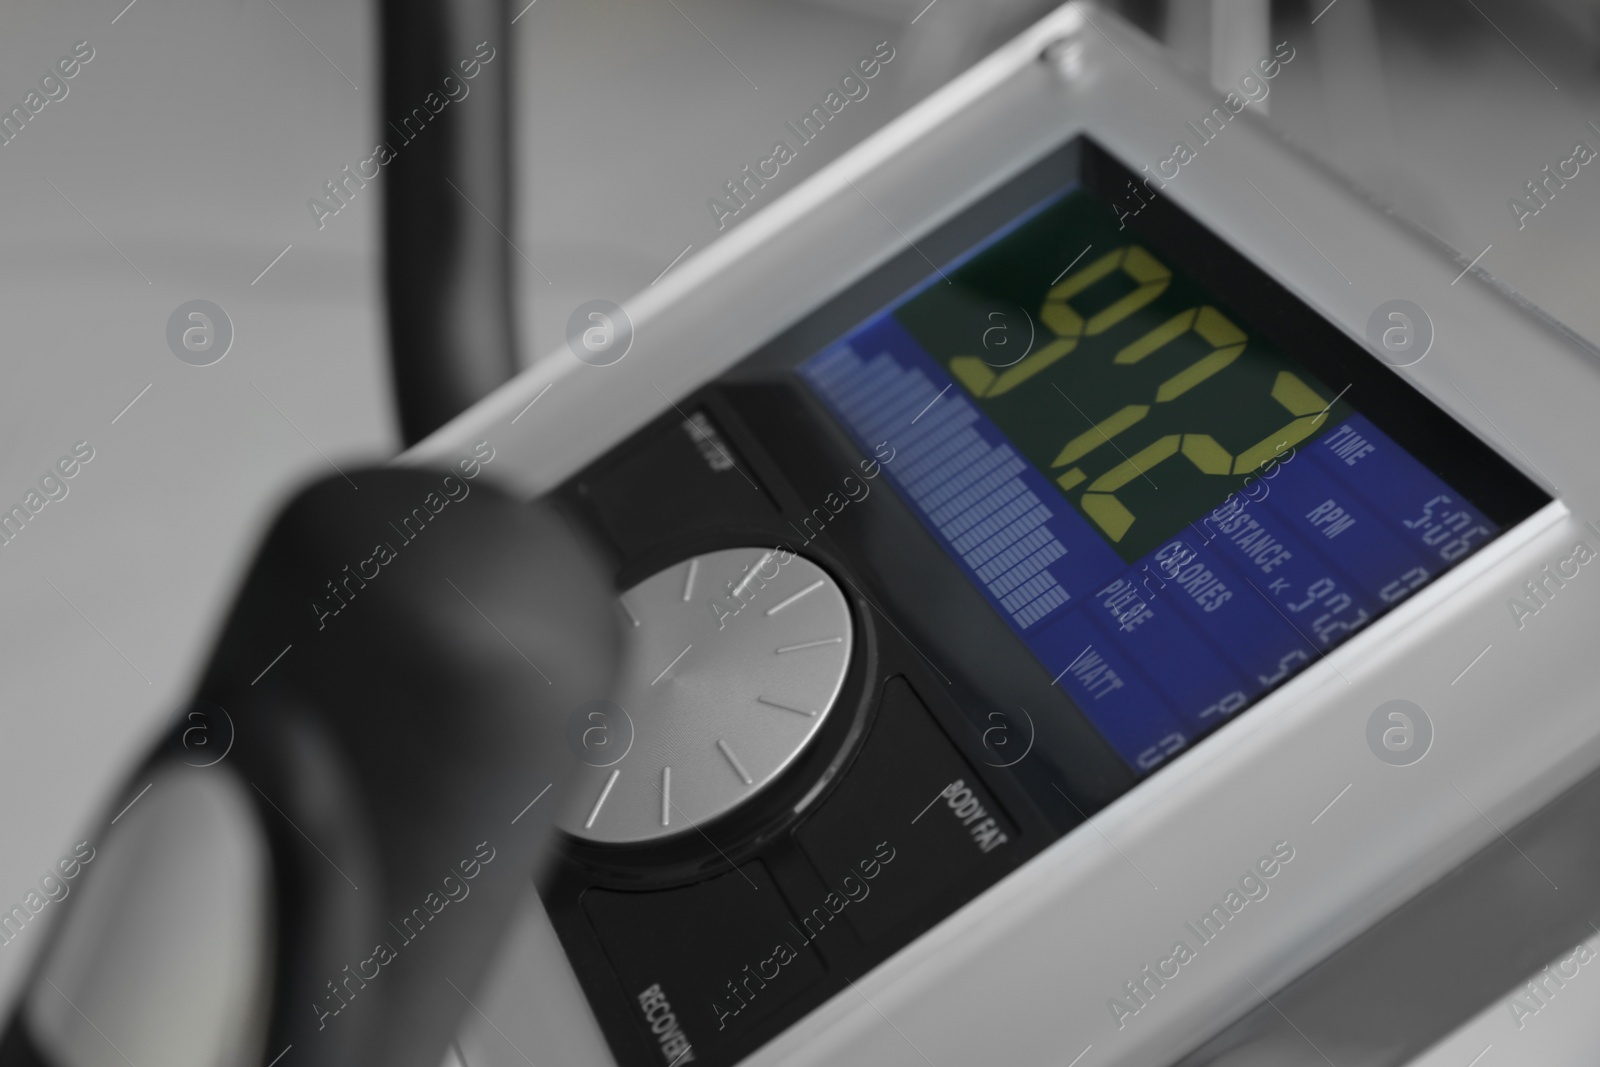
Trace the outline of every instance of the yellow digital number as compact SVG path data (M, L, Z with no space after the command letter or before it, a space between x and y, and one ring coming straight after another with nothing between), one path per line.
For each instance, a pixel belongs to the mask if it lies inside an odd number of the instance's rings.
M1157 387L1154 403L1169 403L1231 365L1246 348L1247 335L1214 307L1202 306L1181 312L1121 349L1113 360L1117 365L1135 365L1192 331L1213 347L1211 352L1166 379ZM1053 468L1071 465L1145 418L1151 409L1149 404L1129 404L1069 441L1051 464ZM1228 474L1233 459L1207 435L1188 435L1181 448L1205 473ZM1059 477L1057 482L1066 490L1080 483L1086 476L1075 467Z
M1326 418L1332 403L1326 403L1293 372L1279 371L1271 391L1271 396L1295 418L1234 458L1208 435L1176 434L1163 436L1089 483L1079 505L1113 542L1119 542L1135 522L1135 516L1115 495L1118 490L1174 455L1182 454L1205 474L1248 474L1313 434ZM1078 477L1073 486L1084 480L1080 471Z
M1171 271L1138 245L1112 250L1066 278L1047 293L1039 318L1055 335L1055 339L1013 366L998 372L978 356L956 356L950 363L951 374L975 397L984 398L1002 395L1054 364L1076 348L1081 337L1098 335L1158 298L1171 282ZM1119 270L1137 283L1137 287L1086 319L1071 303L1074 297Z

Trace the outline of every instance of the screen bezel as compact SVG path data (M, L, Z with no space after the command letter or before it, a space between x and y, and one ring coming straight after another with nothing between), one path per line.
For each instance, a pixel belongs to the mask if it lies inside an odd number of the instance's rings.
M1159 194L1126 220L1131 235L1147 241L1173 267L1199 279L1256 334L1285 351L1325 383L1345 393L1359 412L1500 527L1492 542L1550 502L1551 497L1508 460L1367 349L1167 197ZM988 192L800 320L724 376L730 382L787 373L842 443L850 436L800 379L795 368L939 279L939 271L977 254L1038 208L1078 184L1109 205L1128 198L1129 182L1150 195L1141 178L1081 132ZM1095 736L1091 745L1073 723L1071 752L1053 754L1078 803L1066 810L1036 784L1029 792L1070 825L1172 762L1171 758L1145 774L1129 766L1094 729L1076 703L1057 687L1060 708ZM1006 656L1005 664L993 663L970 671L980 695L989 695L983 679L1019 666ZM997 615L994 619L1036 674L1045 670ZM920 596L904 592L895 598L915 616ZM1255 708L1272 695L1269 689L1224 723ZM1292 677L1298 677L1340 650L1337 646ZM1209 736L1214 729L1190 738L1184 752ZM967 584L952 560L951 579ZM909 503L898 500L915 525Z
M1353 406L1417 460L1458 491L1505 532L1553 498L1512 463L1390 367L1159 191L1143 210L1126 218L1131 232L1150 241L1173 266L1205 282L1221 302L1238 309L1250 327L1337 390L1349 385ZM780 366L791 368L917 293L938 276L931 263L944 269L996 239L1019 218L1078 182L1108 205L1128 198L1127 182L1149 194L1143 179L1082 133L988 193L808 315L729 372L731 381Z

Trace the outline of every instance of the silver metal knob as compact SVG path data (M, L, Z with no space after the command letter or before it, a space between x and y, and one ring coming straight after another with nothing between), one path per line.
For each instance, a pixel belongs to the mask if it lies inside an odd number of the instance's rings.
M576 732L585 765L561 827L582 840L614 844L647 842L690 831L750 800L779 776L815 737L839 696L851 657L853 633L848 603L835 581L817 565L786 550L753 548L723 550L696 556L655 574L622 594L619 605L629 624L620 684L605 708L587 713L594 723Z

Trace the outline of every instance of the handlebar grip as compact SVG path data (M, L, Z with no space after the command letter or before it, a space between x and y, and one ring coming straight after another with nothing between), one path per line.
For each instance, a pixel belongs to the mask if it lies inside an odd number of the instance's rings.
M255 1063L280 1067L438 1067L544 850L562 788L567 714L582 703L609 694L619 639L611 586L587 546L549 506L521 504L458 474L379 468L322 481L297 496L274 523L238 595L195 695L226 710L235 733L219 767L239 777L269 849L273 922L270 995ZM176 730L129 781L147 782L182 750ZM39 1063L48 1044L12 1033L0 1045L0 1064L29 1062L17 1050L28 1045ZM155 987L124 990L183 1025L185 1005L161 1003L158 974Z

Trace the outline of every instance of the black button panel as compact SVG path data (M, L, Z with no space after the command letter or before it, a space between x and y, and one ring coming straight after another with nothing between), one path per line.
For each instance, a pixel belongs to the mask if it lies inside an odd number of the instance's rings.
M577 490L617 549L625 558L652 550L663 541L709 531L770 524L778 513L747 463L703 407L692 409L687 417L675 414L643 431L620 456L578 482Z
M692 1062L683 1052L690 1049L696 1062L747 1032L822 978L823 968L763 863L753 862L693 886L653 892L620 892L591 888L581 900L649 1041L659 1046L664 1062Z
M587 935L576 936L560 898L574 883L560 883L545 895L565 944L596 1006L622 1064L733 1064L816 1004L1022 862L1019 829L902 675L884 683L869 734L842 781L798 827L763 850L765 856L691 885L652 890L582 887L577 898Z
M800 846L827 885L843 898L842 913L864 942L873 942L909 922L916 922L928 902L944 899L948 890L970 877L996 849L1003 849L1017 834L1014 827L902 677L886 683L877 720L857 762L834 796L796 833Z
M647 848L599 848L574 841L540 884L540 895L621 1067L732 1067L1022 863L1061 832L1007 771L995 771L951 680L912 643L871 590L877 571L862 544L888 532L913 571L928 550L915 531L885 523L903 508L885 492L834 513L840 470L856 470L858 456L836 455L801 414L788 390L714 388L664 416L567 484L561 499L615 550L619 586L680 559L736 543L784 545L824 566L847 588L861 642L828 728L779 780L739 811Z

